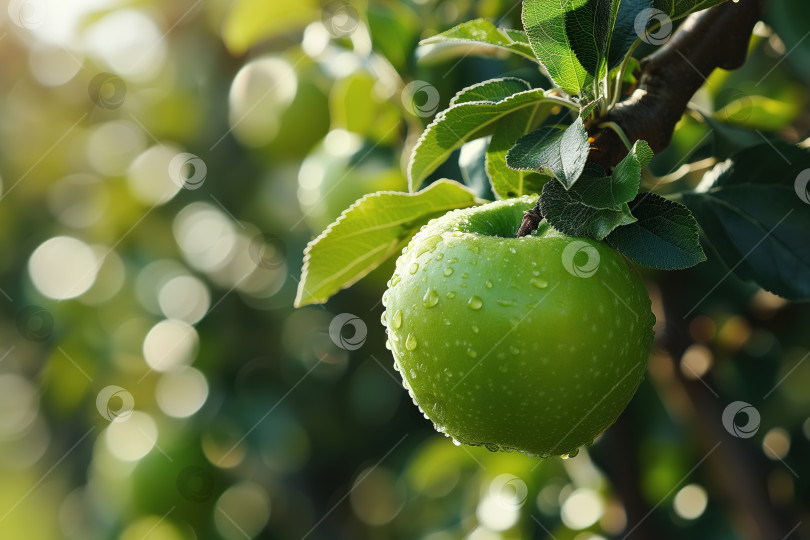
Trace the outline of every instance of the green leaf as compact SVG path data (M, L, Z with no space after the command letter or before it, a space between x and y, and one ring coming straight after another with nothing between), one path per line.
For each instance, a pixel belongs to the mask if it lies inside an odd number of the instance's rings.
M584 5L588 0L524 0L522 11L523 25L534 53L555 84L571 95L579 95L583 89L592 82L593 78L578 60L569 38L566 26L566 13Z
M402 248L408 240L424 223L451 210L475 205L477 201L474 194L462 185L448 180L440 180L419 193L381 192L366 195L342 213L340 217L320 235L309 243L305 250L304 263L295 303L296 307L314 303L323 303L340 290L356 282Z
M544 186L540 201L542 214L555 229L571 236L585 236L601 240L617 227L634 221L627 204L616 201L613 194L611 177L605 176L601 167L589 164L582 176L570 190L566 190L559 182L549 182Z
M569 38L573 50L584 69L595 78L600 79L604 78L608 71L606 59L617 14L620 4L620 0L589 0L576 9L567 12L565 18L566 32Z
M613 194L616 202L630 202L636 195L639 189L642 169L647 166L653 157L653 153L646 141L640 140L634 144L631 150L614 169L612 176L613 180L612 185L614 190Z
M421 41L418 53L420 60L429 57L433 59L440 57L444 59L454 54L487 53L494 49L506 50L537 62L531 47L525 34L518 30L509 30L497 28L494 24L485 19L475 19L461 24L451 29Z
M684 269L695 265L707 259L700 244L698 225L691 213L685 206L652 193L639 193L629 206L638 221L617 228L605 238L606 242L634 262L646 266L665 270Z
M543 101L553 103L568 103L563 100L549 96L541 89L529 89L528 83L519 79L506 78L491 80L468 88L459 93L451 102L451 107L439 113L431 124L427 126L412 152L408 168L409 190L415 190L456 149L469 140L485 136L494 132L497 122L508 114L534 106Z
M636 31L635 24L637 16L645 9L652 7L652 0L621 0L614 27L608 55L608 67L611 69L619 65L635 42L640 37Z
M507 153L506 160L508 166L514 170L533 171L555 177L569 190L576 182L583 170L587 159L589 148L588 137L581 117L566 128L543 127L519 139L513 148Z
M506 158L509 151L515 144L518 139L536 129L549 115L552 105L545 102L539 102L529 108L510 114L498 123L490 142L486 155L486 166L494 194L501 199L517 197L525 194L540 193L544 184L549 180L549 176L531 172L514 170L507 167Z
M807 238L810 227L810 194L807 182L810 166L810 152L786 143L760 144L745 150L708 172L695 192L682 194L682 200L698 218L706 240L729 269L741 279L755 282L764 289L792 300L810 300L810 243Z

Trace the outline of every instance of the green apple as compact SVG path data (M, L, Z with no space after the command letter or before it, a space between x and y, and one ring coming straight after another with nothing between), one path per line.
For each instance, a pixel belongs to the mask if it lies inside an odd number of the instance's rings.
M386 309L382 318L396 365L412 398L439 431L466 445L485 445L492 450L517 450L532 455L574 455L618 419L643 379L652 342L654 317L645 285L632 264L603 242L566 236L543 223L531 237L513 238L525 211L532 207L535 198L522 197L451 212L426 224L403 251L382 301Z

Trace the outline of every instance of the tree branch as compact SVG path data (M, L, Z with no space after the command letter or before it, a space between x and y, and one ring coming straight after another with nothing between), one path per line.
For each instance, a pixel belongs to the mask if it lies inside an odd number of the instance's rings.
M740 0L736 2L728 2L689 16L668 43L641 61L641 75L638 87L628 99L620 103L604 118L594 122L594 126L604 122L614 122L622 128L631 143L641 139L647 141L654 152L659 152L669 145L675 128L693 95L702 85L715 68L736 69L744 63L751 34L764 9L765 0ZM588 160L610 171L627 153L626 146L616 132L610 129L594 127L589 132L592 142ZM534 214L525 216L517 236L525 236L537 227L531 228L531 222L540 211L538 199Z

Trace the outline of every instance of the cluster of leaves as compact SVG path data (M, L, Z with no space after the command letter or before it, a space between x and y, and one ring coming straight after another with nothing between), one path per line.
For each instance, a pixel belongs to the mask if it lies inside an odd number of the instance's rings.
M688 268L706 260L699 238L700 228L689 208L707 221L728 223L718 215L718 198L705 191L682 197L689 207L652 193L639 193L642 172L654 155L644 140L631 145L617 125L601 125L617 130L628 145L628 155L610 172L588 161L590 142L586 127L597 124L619 100L628 65L633 65L632 53L652 27L638 26L639 19L656 10L674 20L725 0L524 0L522 15L524 31L498 28L484 19L467 22L422 42L432 52L444 48L456 54L489 53L494 49L514 53L535 63L556 87L550 90L532 88L527 81L510 77L492 79L461 90L427 127L413 150L408 167L409 193L380 192L360 199L307 248L297 305L322 301L366 274L399 249L422 224L448 210L481 203L467 187L447 179L416 192L457 149L473 151L472 163L483 163L478 175L484 175L497 199L539 193L539 204L546 221L566 234L603 240L638 264L665 270ZM760 271L748 264L736 264L735 256L747 256L741 244L720 240L722 260L743 276L790 298L809 297L808 291L789 286L770 269ZM560 125L560 110L569 112L570 123ZM714 229L704 225L703 232L714 236Z

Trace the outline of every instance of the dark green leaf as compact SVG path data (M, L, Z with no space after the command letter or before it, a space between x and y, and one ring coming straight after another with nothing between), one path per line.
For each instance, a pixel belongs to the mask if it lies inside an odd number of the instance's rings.
M607 243L638 264L658 269L671 270L691 267L705 260L705 255L700 245L698 224L685 206L651 193L640 193L629 206L638 221L617 228L606 237Z
M641 11L652 6L652 0L621 0L615 23L608 56L608 65L610 69L620 64L634 43L639 37L635 27L637 17Z
M696 191L682 194L682 199L698 218L706 240L714 249L726 266L742 279L753 281L765 289L793 300L810 300L810 245L808 233L810 229L810 195L807 191L810 165L810 151L782 143L768 143L749 148L729 160L718 165L706 175Z
M549 182L544 186L540 201L542 214L555 229L571 236L586 236L601 240L617 227L623 224L632 223L633 218L625 203L616 205L611 192L611 177L583 175L573 187L567 191L559 182L553 181Z
M320 235L309 243L305 251L304 263L295 303L296 307L314 303L323 303L340 290L353 284L402 248L413 233L429 220L453 209L476 205L475 195L465 187L453 181L443 180L431 185L420 193L378 192L364 196L343 212L336 222L331 225Z
M606 59L611 40L611 36L619 7L619 0L589 0L578 7L567 12L565 16L566 32L568 36L573 50L586 72L598 79L602 79L607 73L607 66Z
M520 138L506 156L507 165L514 170L532 171L555 177L568 189L576 182L583 170L588 154L589 148L588 137L581 118L578 119L565 129L550 127L544 127Z

